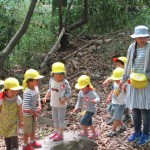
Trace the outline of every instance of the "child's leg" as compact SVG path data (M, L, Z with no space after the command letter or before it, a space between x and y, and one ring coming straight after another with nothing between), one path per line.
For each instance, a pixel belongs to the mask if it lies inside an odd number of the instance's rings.
M58 132L59 125L58 120L58 112L57 108L53 107L52 108L52 117L54 124L55 131Z
M33 142L35 141L35 132L33 130L30 135L30 139L32 143Z
M83 132L86 136L88 133L88 126L82 126Z
M92 124L92 116L95 114L91 112L86 112L84 116L81 118L80 123L82 127L85 134L86 135L88 135L88 130L87 130L89 126L91 128L92 132L95 132L95 129L93 125Z
M54 142L55 141L63 140L63 134L65 127L65 120L64 122L66 111L66 107L64 108L56 108L57 110L57 123L59 128L58 129L59 133L55 136L53 138Z
M113 122L112 131L116 131L116 130L119 125L119 124L118 120L114 120Z
M58 116L59 128L59 132L62 136L65 128L65 117L66 111L66 107L64 108L59 108L58 111Z
M24 134L23 136L24 146L27 146L28 145L28 141L29 135L28 134Z
M5 140L6 150L11 150L11 138L9 137L10 138L5 137L4 140Z
M14 148L18 149L18 136L14 136L12 137L11 138L11 142L12 150Z

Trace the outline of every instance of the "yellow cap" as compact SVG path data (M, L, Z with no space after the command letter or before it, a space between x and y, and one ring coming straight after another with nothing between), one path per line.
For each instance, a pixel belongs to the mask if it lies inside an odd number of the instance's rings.
M118 60L122 61L124 64L125 66L127 58L125 57L119 57L117 58L113 58L113 61L116 62Z
M113 71L113 73L111 77L112 80L120 80L121 79L124 72L124 69L119 67L117 68Z
M79 77L76 85L75 86L76 89L82 89L88 85L89 85L90 88L93 89L93 87L91 83L90 82L90 77L86 75L83 75Z
M23 88L24 89L25 89L27 85L27 83L26 83L28 79L40 79L44 77L45 76L43 76L38 73L39 72L33 69L30 69L26 71L24 75L23 86L22 84Z
M63 63L59 62L55 62L54 64L53 62L51 74L54 73L65 73L66 72L65 67L65 65Z
M4 81L4 89L15 90L21 90L23 87L19 85L19 83L17 79L15 78L10 77L8 78Z
M4 83L4 81L2 80L0 80L0 85L3 85Z

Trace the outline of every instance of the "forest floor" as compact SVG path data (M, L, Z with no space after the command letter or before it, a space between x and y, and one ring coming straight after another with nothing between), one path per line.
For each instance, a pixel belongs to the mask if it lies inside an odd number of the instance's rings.
M132 121L126 122L125 123L127 127L126 131L112 138L106 136L109 131L111 130L112 126L108 125L107 126L107 122L110 118L110 114L106 112L106 99L111 89L111 84L107 87L103 87L102 83L112 72L115 66L112 61L113 56L126 56L127 48L131 42L130 40L128 31L119 31L119 32L111 34L101 37L93 37L89 40L77 39L72 42L67 51L61 52L58 51L51 55L50 64L57 61L62 61L66 64L67 72L66 78L69 82L71 86L72 90L72 95L68 103L65 121L66 121L66 131L81 131L79 120L80 122L80 113L71 116L70 113L73 109L76 103L77 99L78 91L74 87L78 77L83 74L88 74L91 78L91 82L93 85L100 98L100 102L97 107L97 112L93 119L96 129L99 133L99 137L94 141L97 143L97 147L93 150L115 150L113 149L120 150L149 150L150 148L146 145L142 147L138 146L134 143L128 143L127 138L133 131L133 126ZM40 140L49 135L53 129L51 126L46 124L39 124L37 132L36 134L39 141ZM41 91L41 99L43 98L48 88L48 84L50 76L50 70L46 70L48 71L44 74L45 76L40 87ZM51 119L51 110L49 107L49 101L45 106L43 103L43 108L40 115ZM4 143L3 139L0 139L0 150L4 150ZM22 144L22 135L19 135L20 145ZM92 43L87 47L83 47L90 42Z

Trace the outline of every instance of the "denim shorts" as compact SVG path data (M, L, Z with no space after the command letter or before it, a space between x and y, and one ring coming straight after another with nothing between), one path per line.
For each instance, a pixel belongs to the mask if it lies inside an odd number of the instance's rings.
M112 120L122 120L123 112L124 114L125 104L121 105L116 104L112 104L111 112Z
M86 126L91 126L92 124L92 118L94 114L95 113L87 111L83 117L81 118L80 123L81 125Z

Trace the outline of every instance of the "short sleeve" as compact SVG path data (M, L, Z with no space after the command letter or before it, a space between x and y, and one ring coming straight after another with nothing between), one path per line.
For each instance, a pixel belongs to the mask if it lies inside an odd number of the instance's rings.
M21 105L22 104L22 100L20 96L18 96L17 101L16 100L17 105Z

